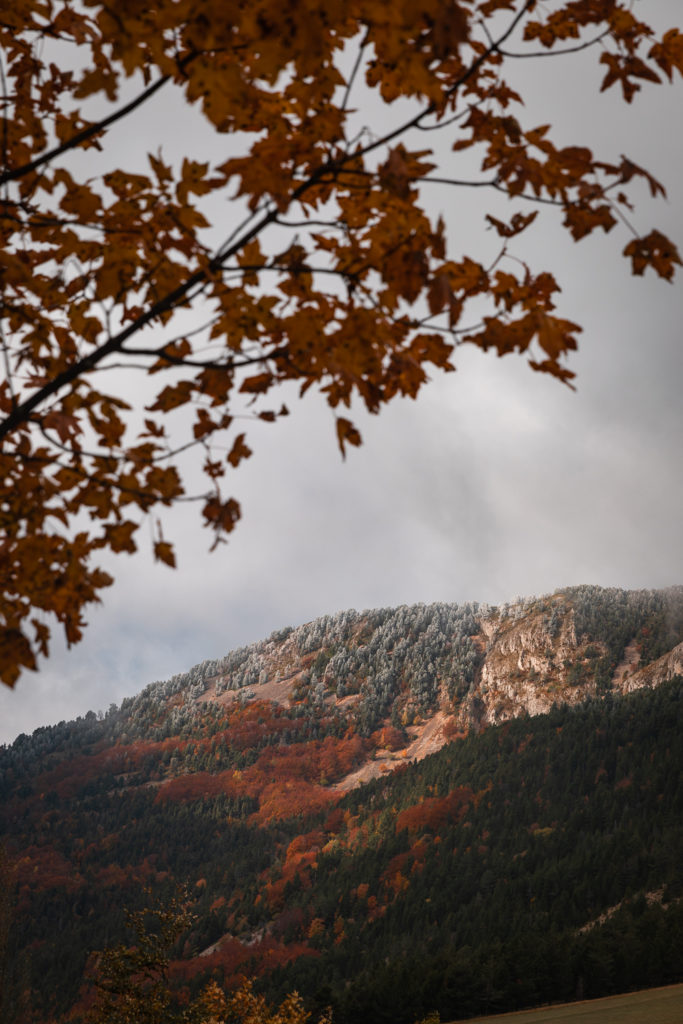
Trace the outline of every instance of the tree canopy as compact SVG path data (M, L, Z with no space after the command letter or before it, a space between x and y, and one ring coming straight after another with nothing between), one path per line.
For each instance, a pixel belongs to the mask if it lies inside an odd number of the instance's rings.
M97 998L87 1014L91 1024L228 1024L308 1024L311 1018L297 992L290 993L277 1008L271 1009L263 996L256 993L250 980L245 979L237 990L227 994L214 980L207 984L197 998L180 1006L169 981L168 973L174 946L193 921L193 916L187 909L189 897L186 891L137 913L126 912L127 922L135 937L135 944L106 949L96 956L93 972ZM317 1024L330 1024L332 1018L325 1012Z
M541 213L558 214L573 240L619 225L627 237L622 251L637 276L649 269L669 281L680 259L674 243L656 228L642 233L634 227L632 185L640 178L657 197L664 186L626 156L609 161L583 145L556 146L549 125L522 124L522 97L509 83L508 68L523 58L571 60L577 51L592 49L604 72L600 89L618 89L628 105L641 88L683 75L683 33L673 27L660 38L620 0L574 0L547 8L533 0L426 0L421 4L372 0L256 0L248 5L222 0L160 0L148 9L133 1L18 0L0 15L2 113L0 193L1 271L0 504L3 593L0 603L0 679L10 685L49 650L50 626L57 620L70 644L81 639L85 609L113 579L96 564L99 551L132 552L143 520L152 522L154 557L173 567L176 558L158 517L164 506L195 499L216 543L233 530L241 512L225 481L249 454L244 416L272 423L288 413L282 398L316 388L333 411L340 449L362 442L349 410L355 400L375 414L396 395L417 396L431 367L450 371L456 345L467 342L499 354L526 353L533 369L571 382L566 356L576 347L580 325L556 314L557 282L549 269L536 270L515 257L515 243ZM486 263L460 250L428 197L444 187L512 198L510 216L485 215L495 244ZM215 134L215 160L196 160L190 142L180 162L167 155L170 137L138 139L145 163L123 143L136 133L136 118L163 97L194 110ZM205 480L198 488L184 477L182 455L193 448L200 453ZM375 122L360 126L354 104L361 102ZM384 111L398 111L388 128Z

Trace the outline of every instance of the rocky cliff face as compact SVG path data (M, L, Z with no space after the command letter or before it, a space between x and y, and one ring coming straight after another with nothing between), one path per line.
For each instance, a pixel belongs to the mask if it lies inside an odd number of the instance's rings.
M620 692L627 693L643 687L654 687L676 676L683 676L683 643L679 643L672 650L655 661L639 669L637 659L632 663L627 662L623 667L623 674L615 679L615 688Z
M587 691L585 686L571 684L568 680L568 670L584 660L586 644L577 644L573 609L562 600L556 600L552 606L555 617L551 629L547 612L539 608L532 608L519 618L485 619L482 623L486 646L475 689L459 710L463 726L477 717L481 722L494 723L525 713L536 715L548 711L557 700L572 703L585 698Z
M608 690L625 693L647 686L655 686L683 672L683 644L642 667L639 642L634 638L625 646L622 657L612 670L609 685L600 687L595 672L596 660L610 658L607 643L590 639L585 634L577 640L573 608L562 598L553 605L560 613L559 625L549 630L547 614L532 609L518 621L499 623L489 618L482 622L486 647L476 686L457 712L463 728L475 721L492 724L526 713L532 716L548 712L555 703L574 704Z

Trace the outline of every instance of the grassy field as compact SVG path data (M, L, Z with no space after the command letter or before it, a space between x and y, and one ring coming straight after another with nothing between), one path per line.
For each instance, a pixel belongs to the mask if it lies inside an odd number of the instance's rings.
M683 1024L683 985L675 985L600 999L553 1006L501 1015L476 1018L476 1024L487 1024L494 1022L501 1024L560 1024L565 1021L577 1024ZM469 1024L475 1024L471 1019Z

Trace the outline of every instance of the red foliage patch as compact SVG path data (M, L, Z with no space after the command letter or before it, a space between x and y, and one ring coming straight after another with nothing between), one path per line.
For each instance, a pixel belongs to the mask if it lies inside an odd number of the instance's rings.
M242 780L241 773L229 770L214 774L204 771L185 774L164 782L157 790L156 802L167 800L195 800L225 794L229 796L235 796L244 794L247 788Z
M77 871L75 865L54 848L31 846L13 864L20 895L24 889L29 889L33 892L55 888L62 888L73 893L85 884L83 877Z
M186 982L200 975L218 972L223 975L225 985L229 988L241 982L243 975L262 975L303 955L318 956L318 952L302 942L285 944L270 936L266 936L254 944L246 945L235 938L229 937L222 938L214 951L206 955L200 955L188 960L174 962L168 971L175 982Z
M465 786L456 789L446 796L442 797L426 798L420 803L401 811L396 820L396 832L406 829L410 832L417 832L429 829L436 831L448 822L455 823L462 819L474 795L470 787Z
M262 824L290 818L300 814L307 814L321 810L332 801L337 799L337 795L322 787L302 780L284 779L278 782L274 782L264 788L260 798L259 810L250 820Z
M406 740L402 732L393 726L389 725L376 730L369 738L373 746L378 749L386 749L390 751L394 751L402 749L406 746Z

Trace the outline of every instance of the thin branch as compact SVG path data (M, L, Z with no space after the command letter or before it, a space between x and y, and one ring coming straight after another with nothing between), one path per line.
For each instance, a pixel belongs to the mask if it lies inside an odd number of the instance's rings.
M241 223L236 226L221 246L216 252L216 257L220 258L224 252L227 252L230 244L239 233L247 228L248 224L265 208L269 205L267 201L262 201L257 205L256 209L251 212L245 217Z
M363 53L367 45L369 38L369 27L364 38L360 44L357 56L351 73L348 80L340 110L345 113L353 85L361 65Z
M217 314L211 317L204 323L192 330L182 332L167 340L162 347L166 347L196 336L204 332L218 321L219 317Z
M445 93L445 98L449 98L470 79L493 53L499 52L502 45L512 34L524 16L535 4L537 0L526 0L523 6L497 41L491 42L487 50L474 60L469 67ZM354 159L358 159L370 152L387 144L395 138L403 134L412 128L419 127L419 123L424 118L436 112L437 106L435 102L431 102L424 110L378 139L353 153Z
M49 444L59 449L70 457L85 458L94 460L99 459L108 459L120 464L127 462L136 463L136 459L131 456L127 450L123 449L118 453L111 450L93 451L79 448L75 450L52 436L42 422L38 422L38 427L41 433ZM202 443L203 439L193 439L173 449L168 449L157 456L144 460L144 465L154 465L172 458Z
M294 266L272 262L266 265L241 265L236 273L252 272L273 271L294 276L304 273L312 274L320 274L340 277L345 280L349 277L355 277L355 273L343 268L325 267L317 267L302 263Z
M457 335L464 335L476 330L480 329L483 325L481 321L477 324L473 326L460 328L454 326L450 327L442 326L436 323L429 322L435 317L430 315L416 322L412 327L414 330L426 328L451 337L458 343ZM442 318L445 314L445 310L435 315Z
M5 298L5 289L3 283L2 294L0 301L0 345L2 349L5 372L12 408L16 408L17 402L13 379L9 348L4 326ZM2 167L6 166L7 160L8 132L7 105L7 87L4 66L4 62L0 57L0 81L2 86L3 106L2 133ZM2 189L5 203L7 200L8 188L6 184Z
M7 87L4 64L4 62L0 57L0 76L2 88L3 108L2 141L2 167L6 168L7 164L8 146L8 121L7 108L9 104L9 98L7 92ZM3 189L5 202L7 199L7 188Z
M636 239L640 237L639 233L630 220L623 211L618 203L611 200L612 199L606 199L610 208L623 224L633 235Z
M290 228L306 228L314 226L327 227L342 231L344 230L337 221L318 220L314 219L299 221L287 221L277 217L274 223L280 226Z
M176 356L161 349L122 349L122 353L134 356L144 356L153 357L164 361L174 366L191 367L202 369L213 369L228 372L259 363L272 359L282 358L285 354L283 350L276 350L251 357L247 357L239 361L195 360L184 357Z
M552 199L554 198L532 195L524 192L514 193L502 185L497 181L493 181L490 186L511 198L548 205L558 206L563 208L572 204L572 200Z
M427 176L412 179L417 182L423 182L434 183L464 187L491 187L497 185L497 179L480 181L461 179L455 179Z
M591 47L599 43L607 36L611 34L611 29L607 29L593 39L577 45L563 48L560 50L546 50L534 51L526 53L517 53L499 49L498 51L503 57L515 59L520 59L550 57L559 57L581 51Z
M467 187L486 187L496 185L497 179L478 181L467 179L457 179L427 176L417 176L410 179L410 183L423 182L437 183ZM343 177L350 176L379 180L379 172L365 169L345 168L338 172L336 176L337 180ZM307 222L298 222L290 226L303 227L307 226ZM332 224L326 223L326 226L338 227L339 231L344 229L338 223Z
M108 117L91 125L60 145L44 153L30 162L10 171L6 171L0 175L0 185L24 177L69 150L77 147L84 143L136 109L149 99L164 85L170 80L171 75L164 75L141 93L133 100L116 111ZM188 63L195 56L191 55L183 62Z
M98 365L92 368L89 372L92 373L102 373L109 372L113 370L126 370L128 369L141 371L148 375L150 367L146 364L138 364L131 362L115 362L113 363L108 363L103 366Z
M612 32L609 28L604 30L601 34L591 40L558 50L542 49L544 50L520 53L516 53L497 48L501 56L514 59L521 59L543 57L555 57L573 53L586 49L595 45ZM481 17L479 24L487 38L489 45L493 45L493 39L488 29L485 19Z
M445 121L440 121L435 124L427 126L423 125L417 125L418 130L425 132L437 131L450 126L470 114L472 110L477 109L485 101L481 98L475 102L469 104L466 108Z

